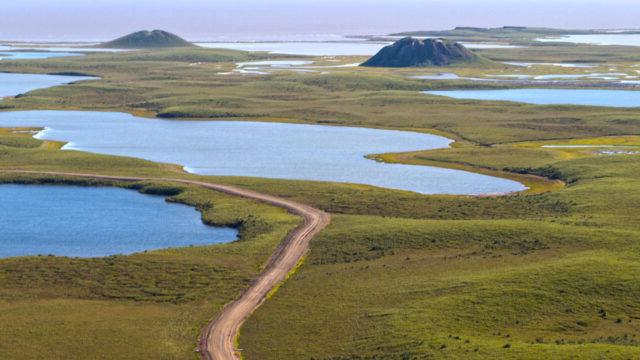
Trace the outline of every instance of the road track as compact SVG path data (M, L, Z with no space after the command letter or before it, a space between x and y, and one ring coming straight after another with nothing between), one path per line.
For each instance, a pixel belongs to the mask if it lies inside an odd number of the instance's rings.
M241 326L246 320L265 300L270 291L284 281L289 273L294 270L297 265L309 249L312 238L330 223L330 216L321 210L302 204L275 196L260 193L232 186L184 179L112 176L106 175L58 172L47 172L12 170L0 170L0 173L10 173L49 176L57 176L115 181L158 181L179 183L198 186L231 195L243 197L286 209L291 213L302 217L303 222L290 232L276 249L269 259L263 270L247 289L235 300L225 306L217 316L202 331L198 345L198 350L202 359L207 360L240 360L239 352L235 348L236 340Z

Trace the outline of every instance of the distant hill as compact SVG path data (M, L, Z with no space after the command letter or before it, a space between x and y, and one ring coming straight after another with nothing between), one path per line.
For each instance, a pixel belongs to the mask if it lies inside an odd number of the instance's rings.
M477 36L490 36L501 37L526 36L534 37L547 36L557 36L573 34L596 34L603 33L603 31L593 30L574 30L535 27L513 26L505 26L492 28L470 27L460 26L450 30L426 31L415 31L396 33L390 35L397 36L419 36L442 37L456 37L463 36L467 38Z
M513 44L526 46L531 44L538 43L535 39L546 37L558 37L568 35L612 34L607 30L590 30L568 29L560 29L533 27L513 26L503 26L494 28L464 27L457 27L451 30L427 31L414 31L389 34L392 36L415 36L435 38L445 38L449 40L471 42L497 42L502 43L507 42ZM627 30L624 34L639 34L640 30Z
M161 30L154 30L152 31L140 31L132 33L108 42L97 45L97 47L106 48L129 49L144 49L159 48L182 47L190 47L195 45L174 34Z
M412 67L435 66L446 66L464 62L475 62L481 58L459 43L447 41L442 39L427 39L421 40L409 37L406 37L382 49L374 56L360 66L377 67Z

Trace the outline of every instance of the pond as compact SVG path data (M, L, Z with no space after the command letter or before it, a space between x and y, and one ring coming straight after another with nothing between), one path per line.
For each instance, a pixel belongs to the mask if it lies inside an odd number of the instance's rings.
M544 80L567 79L582 79L605 80L620 80L621 77L629 77L629 75L625 73L615 73L595 73L573 74L550 74L535 76L534 79L539 80Z
M196 45L207 48L216 48L258 52L266 52L274 54L298 55L317 56L368 56L376 54L382 48L390 43L359 41L329 42L317 42L303 41L301 42L223 42L197 43Z
M380 163L364 157L370 154L411 151L449 147L451 140L438 136L415 132L332 126L276 123L266 122L165 120L141 118L123 113L67 111L0 112L0 127L42 127L46 129L35 136L42 139L66 141L65 150L79 150L104 154L135 157L158 162L180 164L189 172L206 175L243 176L269 178L311 180L356 183L428 194L497 194L525 190L524 186L518 182L469 172L434 167Z
M267 52L273 54L300 55L313 56L370 56L374 55L386 46L392 44L392 41L365 41L348 40L344 41L306 41L254 42L208 42L196 43L196 45L207 48L216 48L238 50L256 52ZM465 46L471 49L489 49L520 48L518 46L484 43L464 43Z
M0 228L2 232L0 239L0 258L33 255L52 255L76 257L99 257L120 254L128 254L156 249L231 242L237 239L238 233L236 229L206 226L201 220L200 213L193 208L185 205L166 202L162 196L144 195L132 190L117 188L38 185L0 185Z
M0 50L0 60L28 60L39 59L58 58L65 57L84 56L80 53L64 52L50 52L28 51L4 51Z
M314 61L294 60L290 60L284 59L282 60L255 61L247 62L242 62L236 63L236 68L229 72L219 72L220 75L240 74L263 75L271 74L277 71L308 72L321 72L325 73L329 70L343 68L359 67L359 63L344 63L320 65L314 64ZM336 60L328 60L331 61L338 61Z
M640 107L640 91L624 90L568 89L506 89L504 90L458 90L436 91L425 91L424 94L444 96L459 99L487 100L498 101L508 101L544 105L579 105L613 107Z
M565 42L581 44L604 45L636 46L640 46L640 34L594 34L590 35L586 34L580 35L569 35L551 38L541 38L535 40L542 42Z
M14 96L38 89L56 86L66 84L77 81L96 79L95 77L56 75L34 74L6 73L0 72L0 98L10 96Z
M555 63L533 62L502 62L505 64L515 66L523 67L546 66L554 66L564 68L593 68L597 66L591 64L573 63Z

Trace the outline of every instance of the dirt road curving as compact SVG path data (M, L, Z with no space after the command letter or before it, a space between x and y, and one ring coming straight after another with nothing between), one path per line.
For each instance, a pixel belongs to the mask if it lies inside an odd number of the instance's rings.
M221 312L202 331L198 346L201 358L207 360L239 360L240 356L235 348L235 342L240 328L245 321L264 301L269 292L286 279L287 275L292 271L308 250L312 238L330 223L329 214L309 206L281 198L231 186L183 179L111 176L105 175L58 172L48 172L0 170L0 173L16 173L51 176L60 176L118 181L159 181L180 183L199 186L232 195L240 196L283 208L294 214L302 217L303 221L300 225L290 232L269 259L262 272L238 298L225 306Z

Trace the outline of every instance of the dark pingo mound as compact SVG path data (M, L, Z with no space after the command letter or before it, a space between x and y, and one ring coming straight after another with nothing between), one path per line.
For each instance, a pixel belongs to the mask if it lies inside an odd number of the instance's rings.
M187 47L194 46L193 44L174 34L161 30L145 31L147 30L132 33L111 41L98 45L98 47L105 48L132 49L168 48L173 47Z
M480 58L461 44L456 42L452 42L441 39L427 39L421 40L409 37L406 37L382 49L374 56L360 66L379 67L414 67L437 66L446 66L461 62L465 62L469 63L478 61Z

